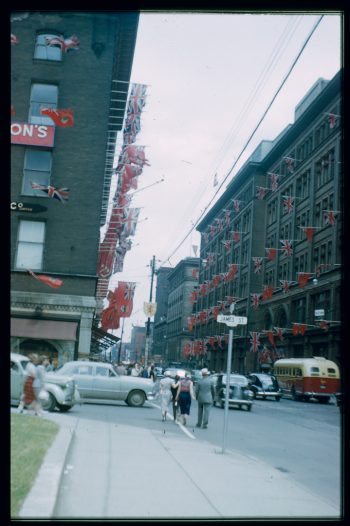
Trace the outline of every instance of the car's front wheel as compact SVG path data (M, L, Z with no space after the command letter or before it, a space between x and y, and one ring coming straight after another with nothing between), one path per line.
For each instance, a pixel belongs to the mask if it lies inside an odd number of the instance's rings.
M143 406L144 403L146 398L144 393L141 391L136 390L129 393L127 400L128 405L135 407L139 407Z
M72 406L68 406L60 404L57 403L57 405L58 409L62 412L66 412L70 410Z
M47 411L51 412L55 409L56 405L56 400L54 396L50 393L48 393L48 397L47 399L42 401L41 403L42 409Z

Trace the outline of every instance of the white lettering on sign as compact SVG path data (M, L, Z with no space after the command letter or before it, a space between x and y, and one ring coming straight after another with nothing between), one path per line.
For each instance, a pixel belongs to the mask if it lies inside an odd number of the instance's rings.
M36 131L37 131L37 133L38 137L42 138L46 137L48 133L48 129L47 126L42 125L38 126L38 125L23 123L25 124L18 123L14 123L12 124L11 125L11 134L16 136L21 135L24 137L28 136L32 138Z
M11 125L11 143L14 144L31 145L48 147L52 147L54 144L54 137L55 127L50 125L42 125L30 123L13 122Z
M229 326L246 325L247 323L247 317L242 316L226 315L218 315L217 318L217 322L222 323L224 323Z

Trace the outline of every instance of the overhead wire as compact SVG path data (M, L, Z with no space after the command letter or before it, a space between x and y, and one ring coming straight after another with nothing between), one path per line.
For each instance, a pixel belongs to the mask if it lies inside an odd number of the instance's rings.
M240 159L266 116L272 105L288 79L298 61L311 38L324 17L324 15L320 15L307 37L293 62L287 72L260 119L246 142L240 153L213 196L187 234L168 257L163 260L162 264L164 263L173 256L186 240L199 222L204 216L209 207L216 197L224 184L230 175Z

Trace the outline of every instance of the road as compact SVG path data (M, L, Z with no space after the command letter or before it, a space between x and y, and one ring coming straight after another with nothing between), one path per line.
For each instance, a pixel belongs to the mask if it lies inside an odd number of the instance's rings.
M279 403L273 400L256 400L251 412L233 409L229 409L226 449L236 451L266 463L267 467L273 467L285 473L330 504L340 506L342 464L341 459L341 417L338 407L333 403L323 405L316 403L302 403L283 398ZM197 403L192 401L191 414L187 428L179 426L170 421L165 424L161 421L161 415L157 400L153 402L148 402L141 408L131 408L124 403L106 404L100 402L96 404L85 404L71 413L72 417L77 415L82 420L96 421L97 428L99 422L107 423L113 426L122 424L153 430L169 430L180 434L184 433L188 440L204 440L222 448L224 409L213 407L210 414L209 428L205 430L196 428ZM61 499L75 490L67 485L64 489ZM99 447L103 447L103 440L108 437L100 437ZM74 464L74 457L67 462ZM157 470L157 458L153 461ZM73 448L72 455L78 454ZM57 420L61 416L57 412Z

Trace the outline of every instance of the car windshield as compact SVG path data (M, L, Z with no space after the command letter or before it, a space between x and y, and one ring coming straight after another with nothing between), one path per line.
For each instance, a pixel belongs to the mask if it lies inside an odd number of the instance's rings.
M270 387L274 385L274 382L272 377L266 376L267 377L263 376L265 377L259 377L259 381L260 380L263 387L264 388Z

